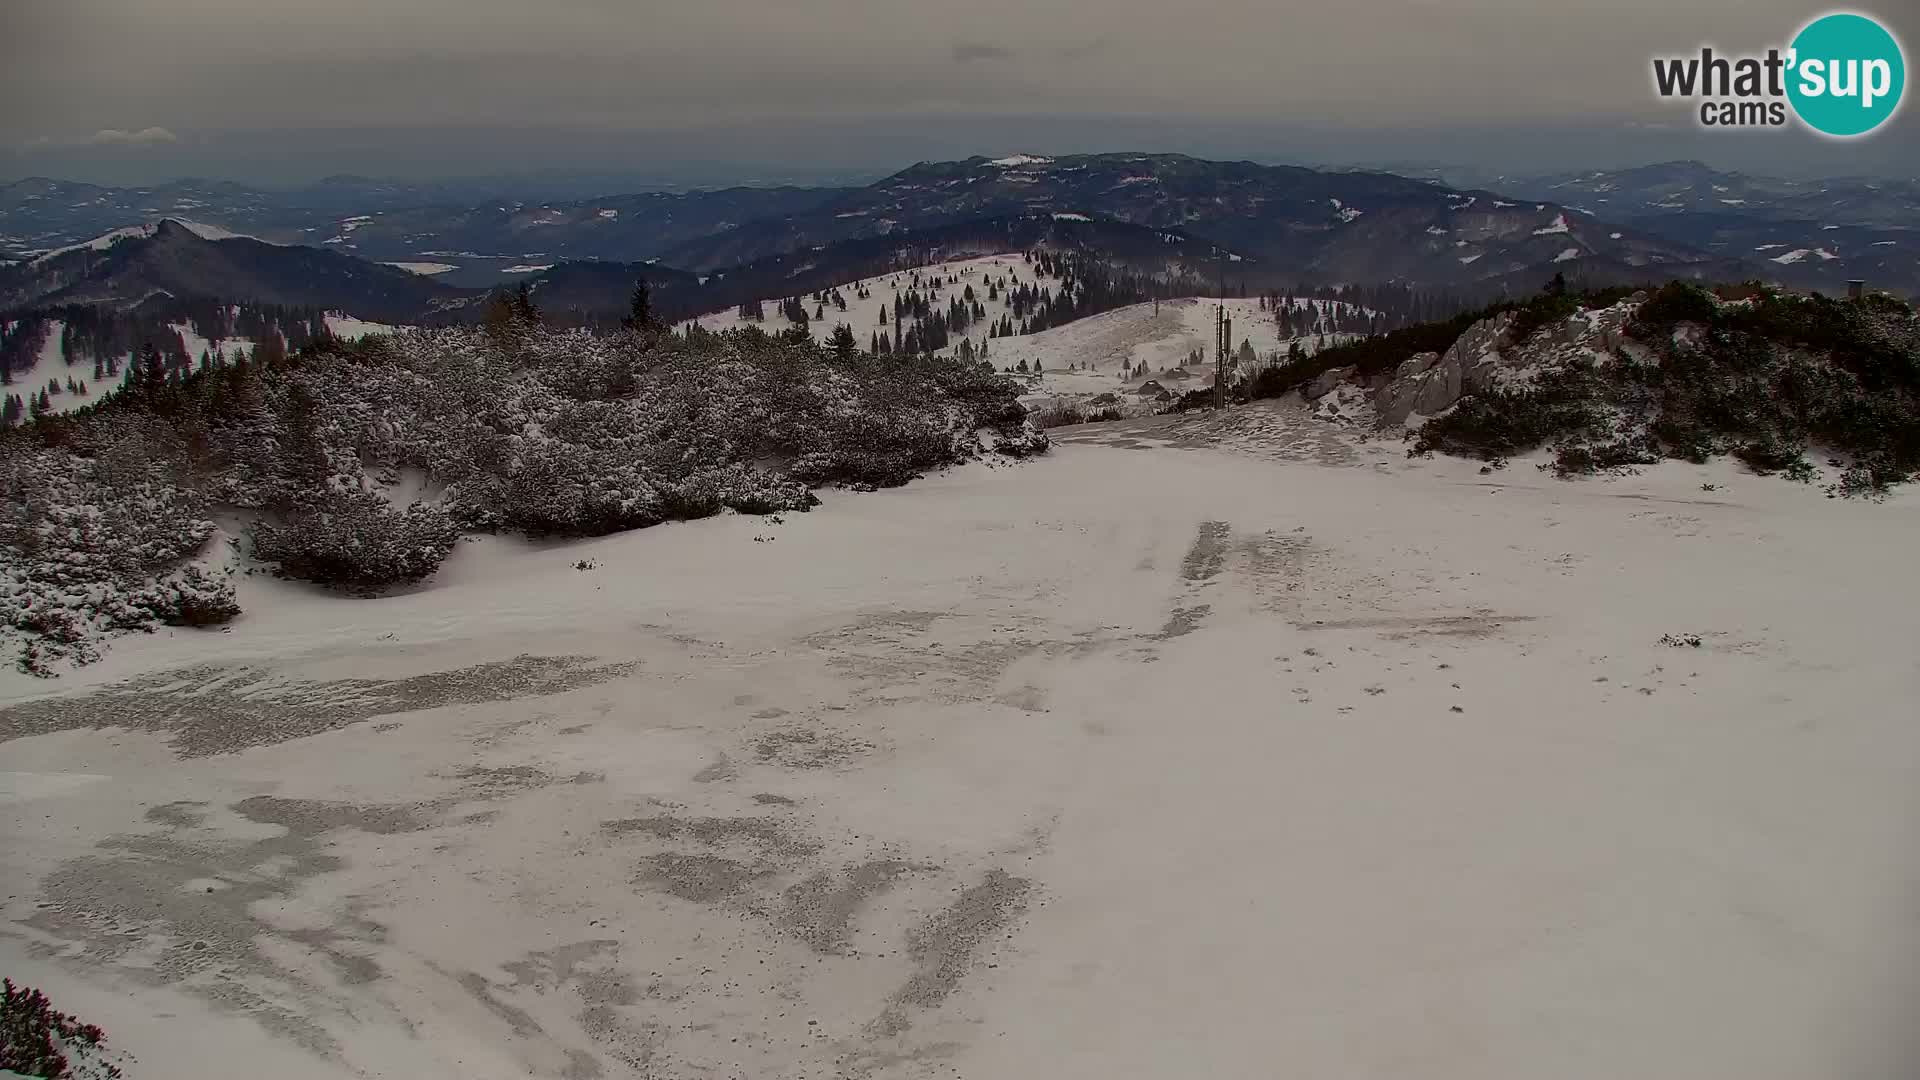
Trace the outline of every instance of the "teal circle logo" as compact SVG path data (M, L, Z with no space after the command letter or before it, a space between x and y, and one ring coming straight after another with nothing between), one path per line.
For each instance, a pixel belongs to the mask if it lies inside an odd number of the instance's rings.
M1791 44L1788 96L1796 113L1805 124L1824 135L1843 138L1865 135L1886 123L1899 109L1905 90L1905 66L1901 47L1890 31L1872 18L1852 13L1835 13L1816 19L1801 30Z

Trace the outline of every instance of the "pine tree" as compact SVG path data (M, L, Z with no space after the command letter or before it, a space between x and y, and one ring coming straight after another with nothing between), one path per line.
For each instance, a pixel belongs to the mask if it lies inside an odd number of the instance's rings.
M507 294L496 292L489 301L483 319L483 324L488 332L497 338L511 330L513 326L515 310L513 301Z
M541 314L533 299L531 283L522 281L517 289L512 301L512 313L515 323L524 328L536 326L541 322Z
M163 360L158 350L150 342L142 346L137 367L130 367L129 372L130 385L151 400L165 386L166 374Z
M645 279L640 277L637 281L630 299L630 314L622 323L629 330L653 330L656 326L651 305L650 289Z
M829 345L840 359L850 359L857 351L857 341L850 327L845 324L837 324L829 340Z

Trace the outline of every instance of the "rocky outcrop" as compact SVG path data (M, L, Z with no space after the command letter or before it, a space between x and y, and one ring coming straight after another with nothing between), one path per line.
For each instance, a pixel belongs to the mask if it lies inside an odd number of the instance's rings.
M1448 349L1441 366L1455 365L1460 373L1460 391L1453 396L1456 402L1461 393L1483 390L1490 383L1493 371L1502 363L1502 349L1507 343L1508 333L1515 319L1509 311L1474 324Z
M1433 352L1416 353L1397 368L1394 377L1395 381L1405 380L1429 371L1441 361L1441 354Z
M1453 406L1465 392L1487 386L1493 370L1501 364L1501 351L1513 318L1509 312L1475 323L1443 354L1419 353L1400 364L1392 380L1376 392L1374 402L1383 423L1402 424L1414 414L1431 416Z
M1309 401L1316 401L1324 397L1357 373L1355 365L1329 370L1310 380L1302 390L1303 397Z

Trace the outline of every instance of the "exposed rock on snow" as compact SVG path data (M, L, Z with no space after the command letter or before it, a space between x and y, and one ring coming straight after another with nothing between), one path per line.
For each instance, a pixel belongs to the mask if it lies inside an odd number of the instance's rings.
M1513 324L1513 314L1503 313L1472 325L1448 350L1442 360L1442 366L1455 366L1459 367L1462 392L1476 390L1487 385L1493 371L1500 364L1500 350Z
M1309 381L1302 391L1303 396L1310 401L1316 401L1328 395L1357 372L1357 367L1350 366L1329 370Z
M1444 354L1419 353L1401 364L1392 380L1375 394L1374 401L1383 424L1404 424L1413 414L1432 416L1452 407L1469 388L1486 385L1501 362L1501 345L1513 321L1509 312L1474 323Z
M1371 398L1362 388L1346 382L1337 382L1319 397L1312 415L1317 420L1344 425L1372 425L1375 415Z
M1409 378L1423 373L1431 369L1440 359L1440 354L1435 352L1423 352L1414 355L1400 365L1396 371L1394 378L1398 380Z

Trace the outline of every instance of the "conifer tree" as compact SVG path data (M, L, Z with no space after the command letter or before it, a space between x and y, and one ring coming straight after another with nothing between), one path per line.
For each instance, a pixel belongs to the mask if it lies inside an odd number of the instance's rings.
M845 324L840 324L835 327L828 344L841 359L850 359L857 351L857 341L850 327Z
M657 328L652 310L650 290L645 278L641 278L636 281L636 285L630 298L630 311L628 317L622 323L629 330L649 330Z

